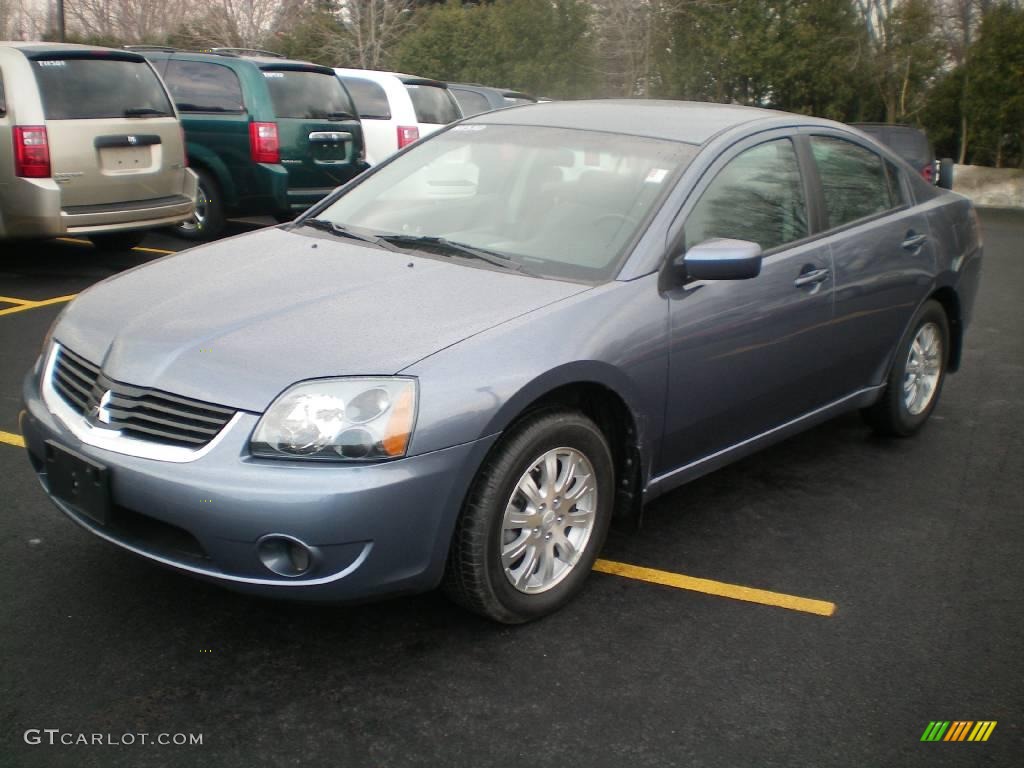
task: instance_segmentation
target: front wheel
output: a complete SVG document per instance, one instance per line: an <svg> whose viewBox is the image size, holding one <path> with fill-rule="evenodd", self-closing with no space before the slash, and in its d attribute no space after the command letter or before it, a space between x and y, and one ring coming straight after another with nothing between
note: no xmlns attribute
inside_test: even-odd
<svg viewBox="0 0 1024 768"><path fill-rule="evenodd" d="M479 614L504 623L521 623L549 614L566 604L582 587L603 544L611 520L615 482L613 461L605 436L593 422L581 414L565 410L549 410L525 418L503 438L476 477L456 527L442 587L454 601Z"/></svg>
<svg viewBox="0 0 1024 768"><path fill-rule="evenodd" d="M887 380L885 389L879 401L865 411L866 419L876 432L884 435L905 437L913 434L922 427L936 406L943 383L949 356L949 323L944 309L937 301L929 300L920 309L911 326L911 331L897 349L895 362Z"/></svg>

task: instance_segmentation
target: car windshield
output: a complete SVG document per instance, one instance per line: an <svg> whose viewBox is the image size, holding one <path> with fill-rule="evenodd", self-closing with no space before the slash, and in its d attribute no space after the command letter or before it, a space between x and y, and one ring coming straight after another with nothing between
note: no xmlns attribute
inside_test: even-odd
<svg viewBox="0 0 1024 768"><path fill-rule="evenodd" d="M614 277L621 256L667 192L681 169L696 155L696 147L676 142L564 128L464 123L423 142L376 171L320 213L316 217L373 235L402 235L402 246L413 247L412 238L437 238L509 257L509 261L531 275L598 283Z"/></svg>
<svg viewBox="0 0 1024 768"><path fill-rule="evenodd" d="M263 74L269 89L276 116L280 118L321 119L338 119L355 117L356 109L351 103L342 85L335 76L321 72L288 70L264 70Z"/></svg>
<svg viewBox="0 0 1024 768"><path fill-rule="evenodd" d="M33 61L33 67L42 97L46 119L51 120L173 116L174 111L165 92L156 75L146 62L98 57L94 58L49 58Z"/></svg>

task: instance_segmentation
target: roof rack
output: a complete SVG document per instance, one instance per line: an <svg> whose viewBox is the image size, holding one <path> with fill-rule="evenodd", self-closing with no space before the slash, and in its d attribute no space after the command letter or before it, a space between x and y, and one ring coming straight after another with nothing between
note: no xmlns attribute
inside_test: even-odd
<svg viewBox="0 0 1024 768"><path fill-rule="evenodd" d="M222 47L215 47L210 49L211 52L238 55L263 56L283 59L287 57L280 53L264 50L252 48Z"/></svg>
<svg viewBox="0 0 1024 768"><path fill-rule="evenodd" d="M130 51L149 51L172 52L178 51L179 49L170 46L150 44L138 44L136 45L126 45L122 46L122 49Z"/></svg>

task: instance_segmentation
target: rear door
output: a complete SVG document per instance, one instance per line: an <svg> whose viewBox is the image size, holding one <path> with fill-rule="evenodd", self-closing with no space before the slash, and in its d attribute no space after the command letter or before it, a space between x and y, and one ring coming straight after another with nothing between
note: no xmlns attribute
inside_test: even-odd
<svg viewBox="0 0 1024 768"><path fill-rule="evenodd" d="M282 64L265 64L261 69L269 91L278 126L281 162L287 170L290 190L321 191L325 195L332 189L348 181L362 169L357 165L362 145L362 130L354 105L332 70L310 65Z"/></svg>
<svg viewBox="0 0 1024 768"><path fill-rule="evenodd" d="M935 252L927 216L913 201L902 170L865 145L841 135L810 135L809 141L821 187L827 237L833 256L835 275L835 347L840 353L840 377L850 391L882 382L892 353L916 309L928 291L935 271Z"/></svg>
<svg viewBox="0 0 1024 768"><path fill-rule="evenodd" d="M167 94L155 72L143 57L123 51L63 51L29 54L44 109L53 177L61 185L63 209L159 199L181 195L184 170L179 123Z"/></svg>

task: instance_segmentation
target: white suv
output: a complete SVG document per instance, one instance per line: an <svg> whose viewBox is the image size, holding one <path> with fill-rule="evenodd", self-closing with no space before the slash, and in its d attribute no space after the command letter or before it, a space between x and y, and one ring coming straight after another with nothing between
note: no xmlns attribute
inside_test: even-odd
<svg viewBox="0 0 1024 768"><path fill-rule="evenodd" d="M372 165L378 164L400 149L452 122L463 117L457 102L444 82L404 74L360 69L334 68L351 95L361 118L366 148L366 159Z"/></svg>

